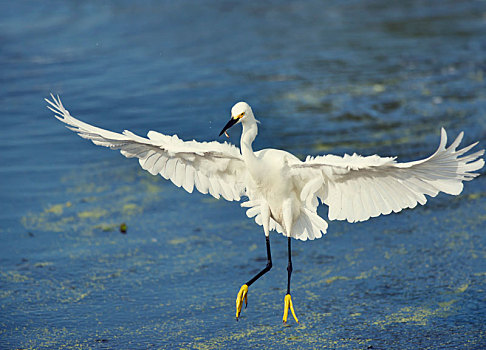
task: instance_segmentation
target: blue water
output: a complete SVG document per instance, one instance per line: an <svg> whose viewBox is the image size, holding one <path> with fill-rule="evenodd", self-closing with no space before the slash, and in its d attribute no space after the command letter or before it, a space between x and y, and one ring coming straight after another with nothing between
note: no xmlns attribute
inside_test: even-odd
<svg viewBox="0 0 486 350"><path fill-rule="evenodd" d="M51 92L59 94L72 114L86 121L116 131L128 129L141 135L152 129L186 139L215 140L236 101L247 100L262 123L254 148L281 147L298 155L355 152L399 157L403 162L427 156L437 147L441 125L453 136L465 130L465 144L478 140L483 149L486 145L486 7L484 1L337 1L291 2L129 1L16 1L0 3L0 137L3 146L0 155L0 349L148 349L294 348L299 349L480 349L486 347L486 237L486 174L466 184L461 196L439 195L422 207L356 224L331 221L326 237L313 242L294 242L292 297L301 324L284 327L281 323L286 282L286 241L279 234L271 234L274 269L249 289L249 304L238 323L234 318L235 298L240 286L265 265L265 242L262 229L246 218L238 204L215 200L199 194L190 194L140 169L137 162L78 138L52 117L43 100ZM237 145L239 130L234 130L230 140ZM127 234L120 234L119 224L127 223ZM326 218L327 208L319 209Z"/></svg>

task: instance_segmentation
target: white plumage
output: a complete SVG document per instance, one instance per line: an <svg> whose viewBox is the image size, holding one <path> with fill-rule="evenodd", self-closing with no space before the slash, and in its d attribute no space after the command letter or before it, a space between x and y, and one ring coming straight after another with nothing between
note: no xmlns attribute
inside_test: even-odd
<svg viewBox="0 0 486 350"><path fill-rule="evenodd" d="M138 157L141 167L154 175L159 174L190 193L196 188L200 192L231 201L245 196L249 199L240 205L247 208L247 215L263 227L267 237L270 230L276 230L288 237L304 240L319 238L327 231L327 222L316 214L319 200L329 207L328 220L363 221L382 214L388 214L427 203L427 196L434 197L441 191L455 196L463 190L463 181L468 181L479 175L474 172L482 168L484 149L465 156L478 142L458 150L463 135L462 131L450 146L446 148L447 136L443 128L438 149L429 157L419 161L400 163L389 157L349 155L342 157L331 155L309 157L303 162L288 152L272 149L253 152L252 143L257 134L257 122L249 105L241 101L232 108L232 118L223 131L240 121L243 126L240 149L227 143L183 141L176 136L167 136L151 130L145 139L126 130L121 134L105 130L85 123L71 116L59 99L51 95L52 101L46 99L57 118L82 137L90 140L97 145L118 149L125 157Z"/></svg>

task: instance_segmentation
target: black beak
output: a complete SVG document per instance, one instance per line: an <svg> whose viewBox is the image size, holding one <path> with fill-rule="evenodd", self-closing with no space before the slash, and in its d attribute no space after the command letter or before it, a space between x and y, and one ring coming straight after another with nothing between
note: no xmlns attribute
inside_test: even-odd
<svg viewBox="0 0 486 350"><path fill-rule="evenodd" d="M227 123L219 134L220 137L223 133L224 133L230 128L237 123L239 119L231 118L229 122Z"/></svg>

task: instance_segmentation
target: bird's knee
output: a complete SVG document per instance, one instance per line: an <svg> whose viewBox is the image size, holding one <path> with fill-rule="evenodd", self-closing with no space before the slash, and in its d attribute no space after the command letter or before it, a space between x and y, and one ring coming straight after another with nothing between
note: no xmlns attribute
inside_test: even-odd
<svg viewBox="0 0 486 350"><path fill-rule="evenodd" d="M293 270L292 267L292 264L290 264L287 266L287 270L290 274Z"/></svg>
<svg viewBox="0 0 486 350"><path fill-rule="evenodd" d="M266 267L267 270L270 270L271 269L273 265L272 266L272 261L268 261Z"/></svg>

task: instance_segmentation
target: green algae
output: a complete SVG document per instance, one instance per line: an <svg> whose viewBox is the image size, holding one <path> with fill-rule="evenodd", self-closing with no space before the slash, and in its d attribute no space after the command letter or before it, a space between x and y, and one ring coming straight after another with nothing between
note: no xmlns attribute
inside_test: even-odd
<svg viewBox="0 0 486 350"><path fill-rule="evenodd" d="M414 307L410 306L402 307L399 311L386 316L385 319L375 321L371 324L384 328L390 325L403 323L416 325L419 326L425 326L434 318L445 318L449 316L453 306L458 300L450 300L445 302L440 302L432 306L418 306Z"/></svg>
<svg viewBox="0 0 486 350"><path fill-rule="evenodd" d="M42 231L59 232L84 229L94 230L99 229L105 232L109 232L113 230L114 223L108 223L99 221L111 221L110 218L121 217L125 219L139 215L143 212L143 208L157 200L161 192L159 178L151 179L152 176L140 173L141 178L139 182L135 182L137 174L130 174L126 179L134 183L130 185L122 185L113 189L103 183L105 178L100 178L99 183L90 180L90 175L86 175L85 182L78 179L79 174L72 174L65 176L61 181L67 185L66 192L72 198L67 202L49 205L40 212L30 212L21 218L21 223L27 230L36 231ZM100 204L101 198L111 192L118 200L108 205ZM135 194L139 192L145 194L138 203ZM113 177L119 177L119 174L114 174Z"/></svg>

